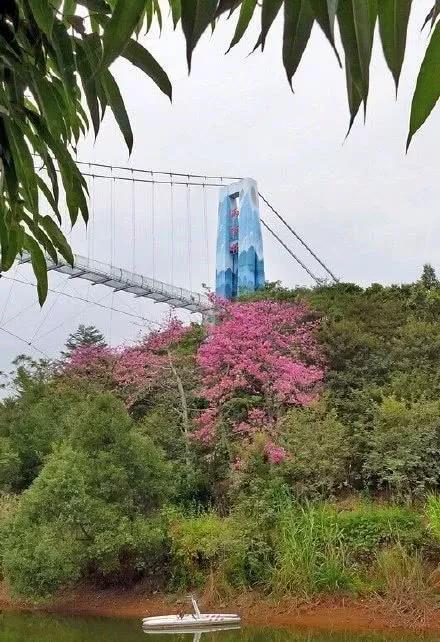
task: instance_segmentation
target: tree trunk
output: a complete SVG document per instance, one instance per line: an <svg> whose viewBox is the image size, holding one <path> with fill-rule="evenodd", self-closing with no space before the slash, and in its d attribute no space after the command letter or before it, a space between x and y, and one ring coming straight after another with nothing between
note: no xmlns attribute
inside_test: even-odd
<svg viewBox="0 0 440 642"><path fill-rule="evenodd" d="M182 380L176 368L173 363L171 352L168 349L168 358L171 371L175 379L180 398L182 421L182 431L184 436L185 446L185 456L186 464L189 465L189 440L190 424L187 399Z"/></svg>

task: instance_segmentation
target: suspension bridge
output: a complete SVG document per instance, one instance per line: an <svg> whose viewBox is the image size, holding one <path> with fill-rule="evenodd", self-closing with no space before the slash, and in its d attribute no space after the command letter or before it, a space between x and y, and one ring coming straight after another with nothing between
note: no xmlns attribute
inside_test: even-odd
<svg viewBox="0 0 440 642"><path fill-rule="evenodd" d="M31 333L20 331L19 324L32 312L34 320L36 301L32 289L35 284L29 267L30 257L25 254L17 260L15 267L0 280L0 331L44 354L48 338L55 333L72 331L72 322L85 318L86 310L97 309L108 312L111 336L114 316L130 317L130 322L142 327L158 323L149 307L141 309L139 302L149 300L164 310L172 308L180 314L209 316L212 306L208 294L213 291L230 296L240 292L240 281L249 283L249 251L243 252L244 260L240 256L240 250L245 244L243 229L255 245L255 238L261 236L259 277L255 271L256 287L261 287L264 276L262 269L262 247L271 248L272 255L294 263L299 280L302 272L309 283L337 282L337 278L324 261L298 233L291 224L291 215L279 212L266 195L259 190L256 183L239 177L209 176L179 172L150 170L88 162L78 162L88 184L90 219L87 228L81 225L65 230L75 254L73 267L62 260L56 263L47 258L47 270L59 274L58 287L48 287L51 297L41 311ZM243 210L241 223L226 229L224 223L230 215L239 215L241 205L246 210L244 191L251 185L252 191L252 205L247 216ZM74 310L63 322L47 328L53 318L62 316L68 299L73 302ZM16 297L17 288L23 286L29 290L26 296ZM224 278L225 268L230 277L229 290L225 287ZM71 284L81 282L87 283L80 291ZM106 290L104 297L96 298L94 292ZM78 301L86 304L78 309Z"/></svg>

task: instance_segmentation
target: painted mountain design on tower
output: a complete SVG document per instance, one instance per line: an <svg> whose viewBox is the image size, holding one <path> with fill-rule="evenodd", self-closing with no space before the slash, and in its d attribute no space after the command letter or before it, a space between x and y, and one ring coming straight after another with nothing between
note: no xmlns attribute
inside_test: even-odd
<svg viewBox="0 0 440 642"><path fill-rule="evenodd" d="M221 188L219 199L216 266L216 294L221 297L231 299L247 292L252 292L263 287L265 282L263 247L259 212L257 183L253 180L248 178Z"/></svg>

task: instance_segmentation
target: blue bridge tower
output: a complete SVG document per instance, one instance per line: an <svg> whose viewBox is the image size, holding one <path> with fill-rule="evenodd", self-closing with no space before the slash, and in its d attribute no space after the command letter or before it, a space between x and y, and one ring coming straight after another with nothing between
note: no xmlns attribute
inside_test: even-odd
<svg viewBox="0 0 440 642"><path fill-rule="evenodd" d="M257 183L252 179L247 178L221 188L219 198L216 262L216 294L222 298L233 299L239 295L248 292L252 292L263 287L265 282L263 248L259 211Z"/></svg>

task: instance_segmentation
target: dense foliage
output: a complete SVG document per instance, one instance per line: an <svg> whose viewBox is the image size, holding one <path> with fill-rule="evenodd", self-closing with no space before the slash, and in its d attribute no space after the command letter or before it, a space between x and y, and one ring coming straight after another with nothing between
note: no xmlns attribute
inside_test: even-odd
<svg viewBox="0 0 440 642"><path fill-rule="evenodd" d="M440 333L440 286L432 269L427 265L419 282L410 285L366 288L345 284L289 291L275 284L239 303L224 304L216 325L206 328L174 321L132 346L110 349L94 330L96 342L87 340L52 364L18 357L11 382L16 392L0 404L0 560L3 574L15 592L37 598L49 595L60 587L84 578L105 585L147 581L152 588L173 590L201 586L210 581L221 592L246 587L306 597L324 591L359 593L378 592L404 600L406 595L433 596L432 570L440 561L440 425L439 381Z"/></svg>
<svg viewBox="0 0 440 642"><path fill-rule="evenodd" d="M151 78L161 91L171 98L171 84L165 71L137 38L157 23L162 30L161 6L158 0L8 0L1 0L0 12L0 271L8 271L19 253L28 252L37 279L39 299L43 303L47 294L46 252L56 263L58 253L71 263L73 259L71 249L61 230L60 189L64 194L70 220L73 225L79 216L88 220L87 183L73 160L79 139L88 131L90 121L96 137L107 108L111 109L130 151L133 144L133 134L122 95L109 67L119 57L124 58ZM405 54L407 31L411 10L411 0L264 0L168 0L174 27L181 26L186 43L186 52L189 69L193 52L201 36L225 16L238 15L230 48L240 41L255 16L261 21L261 31L255 47L263 49L269 32L278 14L283 13L282 60L290 84L298 67L315 23L320 26L342 67L334 26L339 28L341 49L344 54L346 83L351 126L361 106L366 110L369 88L370 64L377 21L384 55L397 87ZM407 144L428 117L440 96L440 78L438 71L440 56L440 4L436 1L426 21L432 32L418 76L412 103Z"/></svg>

